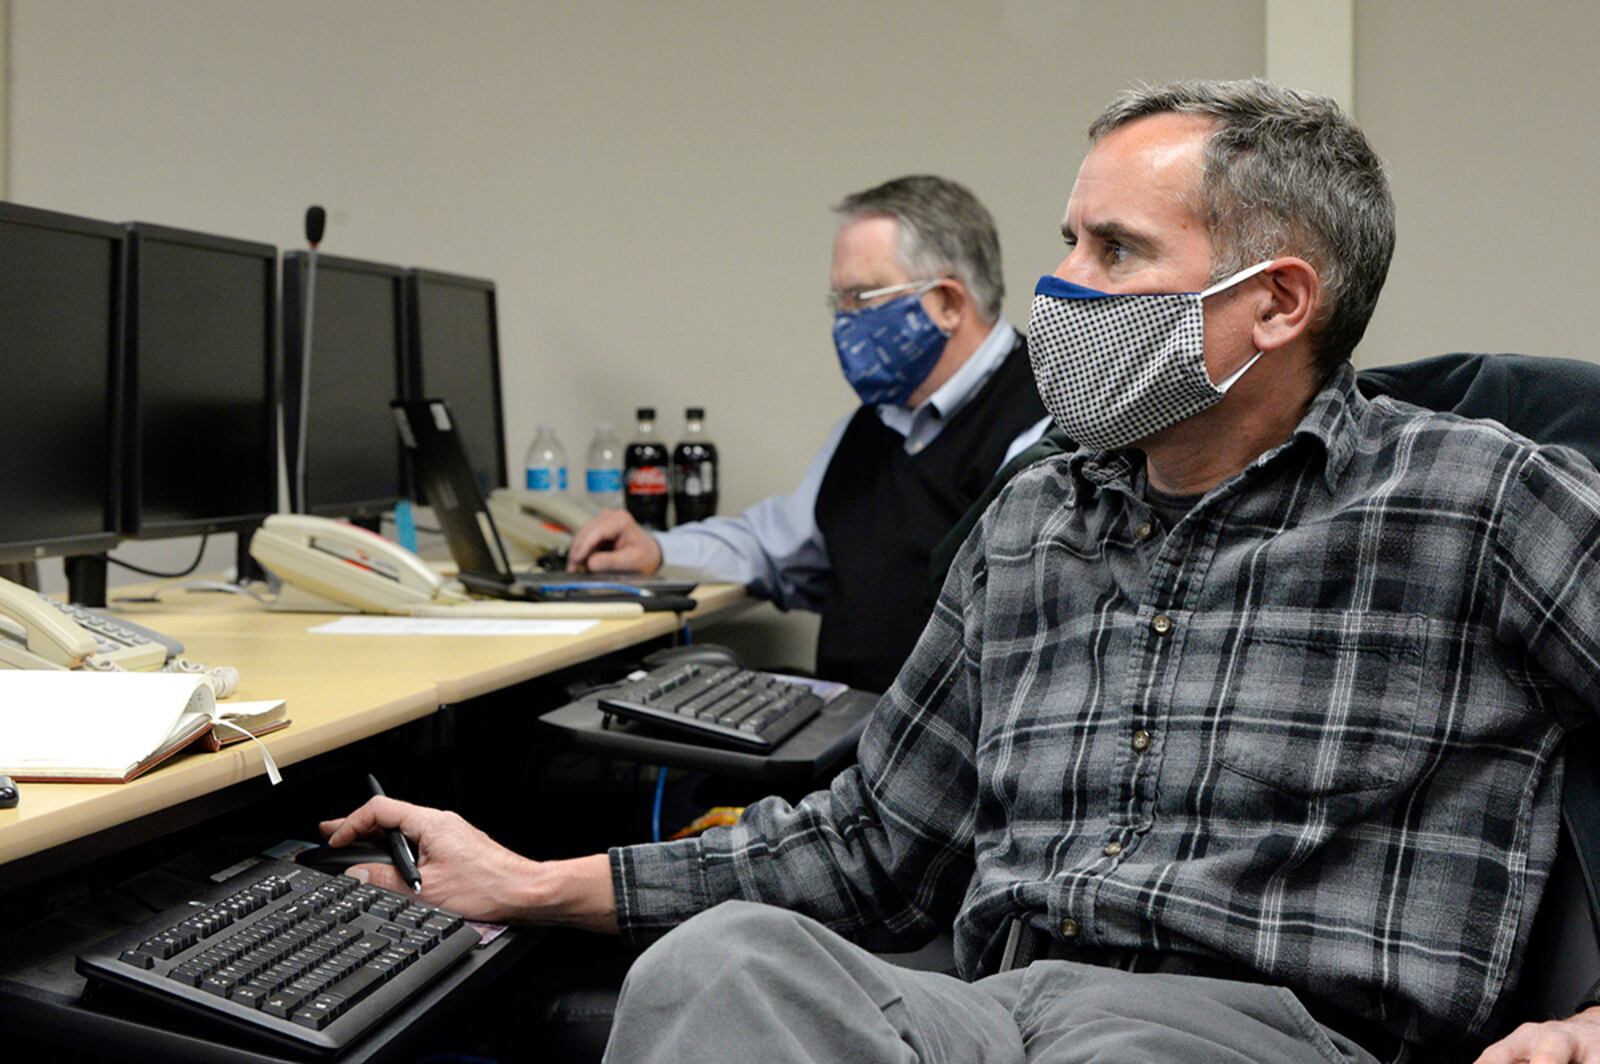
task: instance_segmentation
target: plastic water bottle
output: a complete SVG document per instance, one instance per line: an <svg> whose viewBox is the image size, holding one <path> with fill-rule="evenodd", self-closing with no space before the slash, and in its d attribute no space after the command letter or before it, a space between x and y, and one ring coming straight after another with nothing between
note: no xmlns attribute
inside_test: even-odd
<svg viewBox="0 0 1600 1064"><path fill-rule="evenodd" d="M542 425L537 428L536 434L525 455L525 487L532 491L550 492L567 490L567 461L565 453L554 431L547 426Z"/></svg>
<svg viewBox="0 0 1600 1064"><path fill-rule="evenodd" d="M585 473L585 489L589 501L604 509L620 508L624 505L622 446L613 425L607 422L598 425L588 451Z"/></svg>

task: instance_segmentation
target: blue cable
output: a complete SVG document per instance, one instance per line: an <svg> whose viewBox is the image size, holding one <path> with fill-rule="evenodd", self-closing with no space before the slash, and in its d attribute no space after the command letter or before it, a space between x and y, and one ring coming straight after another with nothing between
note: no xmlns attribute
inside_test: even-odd
<svg viewBox="0 0 1600 1064"><path fill-rule="evenodd" d="M661 842L661 817L667 769L664 765L658 767L658 775L656 784L652 816L652 842Z"/></svg>
<svg viewBox="0 0 1600 1064"><path fill-rule="evenodd" d="M658 773L652 815L652 841L661 842L661 835L660 824L667 770L666 766L658 766ZM693 641L690 627L686 622L682 627L680 634L682 645L691 645Z"/></svg>
<svg viewBox="0 0 1600 1064"><path fill-rule="evenodd" d="M541 591L565 592L606 591L630 594L639 597L650 597L654 594L648 589L640 588L629 584L598 581L559 583L552 582L535 585Z"/></svg>

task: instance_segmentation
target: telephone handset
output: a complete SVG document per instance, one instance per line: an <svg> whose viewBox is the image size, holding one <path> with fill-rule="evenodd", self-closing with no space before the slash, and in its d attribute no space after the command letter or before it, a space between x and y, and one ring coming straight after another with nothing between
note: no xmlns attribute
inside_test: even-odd
<svg viewBox="0 0 1600 1064"><path fill-rule="evenodd" d="M268 517L251 539L250 555L285 582L275 609L320 612L359 612L408 615L414 607L466 596L453 596L444 588L444 579L417 556L371 532L348 523L315 516L278 514Z"/></svg>
<svg viewBox="0 0 1600 1064"><path fill-rule="evenodd" d="M18 585L0 578L0 667L29 669L119 668L136 671L151 671L161 668L167 661L172 644L143 629L120 622L114 618L62 606ZM78 622L87 621L93 628Z"/></svg>
<svg viewBox="0 0 1600 1064"><path fill-rule="evenodd" d="M499 618L636 617L644 612L635 602L540 602L476 600L452 586L414 554L366 530L347 523L314 516L281 514L269 516L251 539L250 555L285 582L271 608L282 611L336 613L358 612L420 617Z"/></svg>
<svg viewBox="0 0 1600 1064"><path fill-rule="evenodd" d="M549 553L564 553L570 548L575 531L600 512L587 503L557 493L498 488L491 492L485 503L514 562L535 561Z"/></svg>

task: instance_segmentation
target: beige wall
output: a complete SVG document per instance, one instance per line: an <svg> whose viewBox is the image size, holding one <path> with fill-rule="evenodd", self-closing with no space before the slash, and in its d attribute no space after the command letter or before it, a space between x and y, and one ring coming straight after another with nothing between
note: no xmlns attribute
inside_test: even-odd
<svg viewBox="0 0 1600 1064"><path fill-rule="evenodd" d="M10 0L0 0L0 198L6 198L8 190L8 167L7 163L9 140L8 130L10 65L9 60L9 12Z"/></svg>
<svg viewBox="0 0 1600 1064"><path fill-rule="evenodd" d="M1600 360L1587 312L1600 283L1600 212L1595 209L1596 165L1600 147L1592 101L1600 97L1600 68L1594 53L1600 38L1600 5L1562 0L1532 0L1509 5L1491 0L1358 0L1355 15L1355 111L1391 171L1398 213L1399 241L1386 290L1359 356L1366 364L1382 364L1451 351L1512 351Z"/></svg>
<svg viewBox="0 0 1600 1064"><path fill-rule="evenodd" d="M319 201L331 211L324 251L479 274L499 281L511 458L518 461L538 419L554 422L573 462L580 461L597 418L627 422L636 403L657 404L674 436L685 404L704 403L725 458L725 509L794 485L829 426L853 406L832 352L823 300L832 229L828 205L845 193L901 173L932 170L967 182L997 215L1007 259L1008 312L1023 324L1034 280L1060 260L1058 223L1092 115L1131 79L1245 75L1262 70L1262 1L1060 3L1054 0L879 2L600 2L260 3L255 0L14 0L12 197L21 202L118 220L149 220L296 246L304 206ZM176 562L188 547L133 544L122 553Z"/></svg>

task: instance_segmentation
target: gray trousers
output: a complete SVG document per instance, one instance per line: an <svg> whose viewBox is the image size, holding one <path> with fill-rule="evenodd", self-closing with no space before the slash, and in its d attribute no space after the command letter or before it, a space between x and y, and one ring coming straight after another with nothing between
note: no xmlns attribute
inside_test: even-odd
<svg viewBox="0 0 1600 1064"><path fill-rule="evenodd" d="M948 975L900 968L850 943L815 921L780 908L730 901L689 920L648 949L635 963L624 983L605 1060L609 1064L644 1062L915 1062L934 1064L1075 1064L1090 1062L1200 1064L1291 1064L1299 1062L1378 1064L1369 1053L1313 1020L1291 991L1283 988L1182 975L1128 972L1067 961L1045 961L969 983Z"/></svg>

